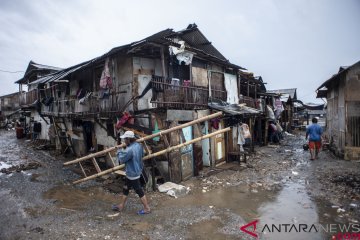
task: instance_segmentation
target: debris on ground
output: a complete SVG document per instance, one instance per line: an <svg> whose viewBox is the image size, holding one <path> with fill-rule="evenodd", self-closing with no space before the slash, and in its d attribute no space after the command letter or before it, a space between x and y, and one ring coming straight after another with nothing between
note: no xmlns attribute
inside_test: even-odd
<svg viewBox="0 0 360 240"><path fill-rule="evenodd" d="M1 173L10 174L14 172L19 172L28 170L32 169L36 169L42 165L38 162L34 162L36 161L22 164L16 166L12 166L8 168L2 168L0 171Z"/></svg>
<svg viewBox="0 0 360 240"><path fill-rule="evenodd" d="M177 184L171 182L167 182L159 186L158 187L159 192L165 193L171 196L176 198L180 196L186 195L190 190L190 188L186 188L185 186Z"/></svg>

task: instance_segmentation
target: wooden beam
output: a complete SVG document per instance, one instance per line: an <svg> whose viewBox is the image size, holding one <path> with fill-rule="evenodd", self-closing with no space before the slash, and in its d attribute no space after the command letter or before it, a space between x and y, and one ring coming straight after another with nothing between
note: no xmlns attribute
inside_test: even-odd
<svg viewBox="0 0 360 240"><path fill-rule="evenodd" d="M79 163L80 167L85 177L87 177L86 173L80 161Z"/></svg>
<svg viewBox="0 0 360 240"><path fill-rule="evenodd" d="M110 153L109 151L107 154L113 165L114 168L116 166L113 158Z"/></svg>
<svg viewBox="0 0 360 240"><path fill-rule="evenodd" d="M165 79L167 76L166 76L165 61L164 52L164 48L162 45L160 48L161 59L162 67L162 75Z"/></svg>
<svg viewBox="0 0 360 240"><path fill-rule="evenodd" d="M101 170L95 158L92 158L92 161L98 173L102 172L101 171Z"/></svg>

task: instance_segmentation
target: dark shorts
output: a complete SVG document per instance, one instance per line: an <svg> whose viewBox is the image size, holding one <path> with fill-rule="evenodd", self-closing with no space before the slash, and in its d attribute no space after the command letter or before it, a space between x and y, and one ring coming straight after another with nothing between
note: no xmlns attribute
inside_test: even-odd
<svg viewBox="0 0 360 240"><path fill-rule="evenodd" d="M130 189L134 189L134 190L138 195L141 199L144 195L144 192L141 186L140 179L131 180L127 178L125 178L125 184L123 188L123 194L126 196L128 196L129 192Z"/></svg>
<svg viewBox="0 0 360 240"><path fill-rule="evenodd" d="M321 141L309 141L309 148L312 149L320 149L321 147Z"/></svg>

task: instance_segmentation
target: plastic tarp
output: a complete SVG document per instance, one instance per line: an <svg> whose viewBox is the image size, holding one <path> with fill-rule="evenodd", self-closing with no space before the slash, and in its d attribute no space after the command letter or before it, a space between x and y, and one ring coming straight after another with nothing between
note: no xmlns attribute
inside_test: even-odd
<svg viewBox="0 0 360 240"><path fill-rule="evenodd" d="M236 75L229 74L225 73L224 76L225 88L227 92L227 102L231 104L237 104L239 103L238 90L237 83L237 79Z"/></svg>

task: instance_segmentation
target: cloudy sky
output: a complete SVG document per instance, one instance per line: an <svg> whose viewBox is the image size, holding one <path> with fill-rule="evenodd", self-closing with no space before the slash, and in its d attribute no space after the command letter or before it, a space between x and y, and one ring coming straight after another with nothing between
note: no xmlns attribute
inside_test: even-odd
<svg viewBox="0 0 360 240"><path fill-rule="evenodd" d="M350 65L360 60L360 0L239 0L215 1L209 0L160 1L74 0L49 1L43 0L0 0L0 95L16 92L19 88L14 82L22 77L26 68L30 60L43 64L61 67L68 67L103 54L112 48L139 40L159 31L169 28L180 30L186 28L189 23L196 23L204 34L222 54L233 63L245 67L257 75L261 75L267 84L267 89L298 88L298 97L306 102L315 102L315 89L337 71L340 66Z"/></svg>

